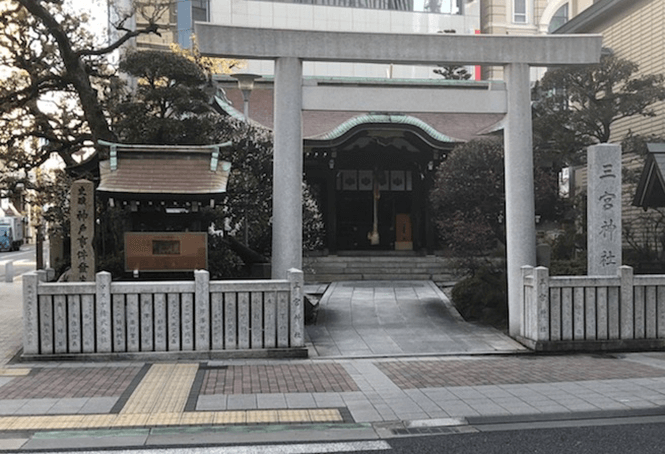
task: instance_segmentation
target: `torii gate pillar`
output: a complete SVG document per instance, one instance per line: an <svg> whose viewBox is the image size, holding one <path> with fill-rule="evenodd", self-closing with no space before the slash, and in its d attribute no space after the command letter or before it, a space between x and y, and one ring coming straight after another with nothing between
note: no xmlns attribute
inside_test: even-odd
<svg viewBox="0 0 665 454"><path fill-rule="evenodd" d="M529 66L524 64L508 64L504 68L507 96L507 113L505 118L504 141L505 188L506 208L506 242L507 258L509 333L513 336L519 335L521 327L522 303L521 267L527 264L536 264L535 196L534 191L531 106L530 101L530 73Z"/></svg>
<svg viewBox="0 0 665 454"><path fill-rule="evenodd" d="M303 161L302 112L302 60L292 57L282 57L275 60L274 112L273 196L272 275L272 279L285 279L290 268L302 269L302 203Z"/></svg>

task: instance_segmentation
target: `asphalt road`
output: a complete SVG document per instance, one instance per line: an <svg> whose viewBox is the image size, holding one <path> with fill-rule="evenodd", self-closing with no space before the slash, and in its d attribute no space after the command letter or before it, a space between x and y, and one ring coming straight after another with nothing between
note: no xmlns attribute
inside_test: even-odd
<svg viewBox="0 0 665 454"><path fill-rule="evenodd" d="M419 437L388 440L392 448L390 452L396 454L408 453L429 454L451 453L458 454L559 454L563 453L590 454L623 454L638 453L642 454L663 453L663 437L665 433L665 423L610 426L596 426L522 430Z"/></svg>
<svg viewBox="0 0 665 454"><path fill-rule="evenodd" d="M654 454L663 452L663 437L665 433L665 417L662 421L651 423L639 423L635 420L616 425L607 421L599 425L588 425L580 427L559 427L510 430L482 431L471 433L452 433L444 435L433 435L350 442L335 442L243 445L233 446L133 448L76 451L80 454L216 454L268 454L341 453L374 454L378 453L405 454L557 454L565 453L586 454ZM46 454L50 451L39 451Z"/></svg>
<svg viewBox="0 0 665 454"><path fill-rule="evenodd" d="M0 252L0 282L5 282L5 267L4 262L9 261L13 261L14 275L16 277L28 272L35 270L36 261L34 245L23 245L20 251L6 252Z"/></svg>

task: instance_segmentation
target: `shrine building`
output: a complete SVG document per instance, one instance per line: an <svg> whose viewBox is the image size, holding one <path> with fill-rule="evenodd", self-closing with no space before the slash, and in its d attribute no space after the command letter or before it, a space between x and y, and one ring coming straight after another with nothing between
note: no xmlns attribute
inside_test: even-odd
<svg viewBox="0 0 665 454"><path fill-rule="evenodd" d="M412 251L420 253L434 253L439 247L427 198L436 169L456 145L493 131L503 115L494 113L462 114L440 113L398 113L327 111L303 111L303 143L305 180L311 188L323 215L326 231L325 249L330 254L359 252ZM331 78L315 82L321 84L376 87L401 86L480 91L490 90L498 83L473 81ZM265 77L256 81L249 103L249 120L273 129L273 77ZM218 81L220 90L215 100L217 111L243 119L243 98L234 79L222 76Z"/></svg>

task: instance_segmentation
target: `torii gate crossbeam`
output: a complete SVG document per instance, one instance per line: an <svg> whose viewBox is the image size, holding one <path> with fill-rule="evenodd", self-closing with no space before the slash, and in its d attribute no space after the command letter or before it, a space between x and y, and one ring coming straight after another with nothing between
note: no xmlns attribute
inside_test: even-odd
<svg viewBox="0 0 665 454"><path fill-rule="evenodd" d="M562 35L532 36L362 33L252 28L196 23L195 28L201 52L207 56L275 60L274 136L273 241L272 278L284 278L289 268L302 268L302 118L303 98L302 61L324 61L424 65L455 64L499 65L504 67L507 108L504 137L505 159L509 331L512 337L519 336L522 318L521 266L536 266L536 246L529 66L545 66L591 64L599 61L602 42L601 35ZM405 111L418 111L400 106L394 106Z"/></svg>

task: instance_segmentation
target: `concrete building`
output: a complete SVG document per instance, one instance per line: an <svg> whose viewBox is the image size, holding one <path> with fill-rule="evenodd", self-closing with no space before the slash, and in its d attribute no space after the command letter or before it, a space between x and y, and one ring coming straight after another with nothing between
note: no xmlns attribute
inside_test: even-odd
<svg viewBox="0 0 665 454"><path fill-rule="evenodd" d="M152 35L139 38L138 46L165 48L171 42L178 42L182 47L189 48L194 21L210 22L214 24L262 28L273 28L334 31L412 33L445 33L472 34L479 32L480 22L479 12L480 0L278 0L271 1L254 0L189 0L180 2L161 18L167 30L162 38ZM432 73L433 67L422 67L385 64L318 63L306 64L303 70L304 76L405 78L429 79L441 77ZM274 75L274 68L271 61L249 61L245 71L263 75Z"/></svg>
<svg viewBox="0 0 665 454"><path fill-rule="evenodd" d="M550 33L561 26L593 4L593 0L486 0L481 2L481 32L488 34L543 34Z"/></svg>
<svg viewBox="0 0 665 454"><path fill-rule="evenodd" d="M592 5L595 0L481 0L480 5L480 29L482 34L516 35L531 35L551 33ZM503 79L502 67L485 67L482 75L483 79L499 80ZM532 68L532 78L537 79L544 71Z"/></svg>

